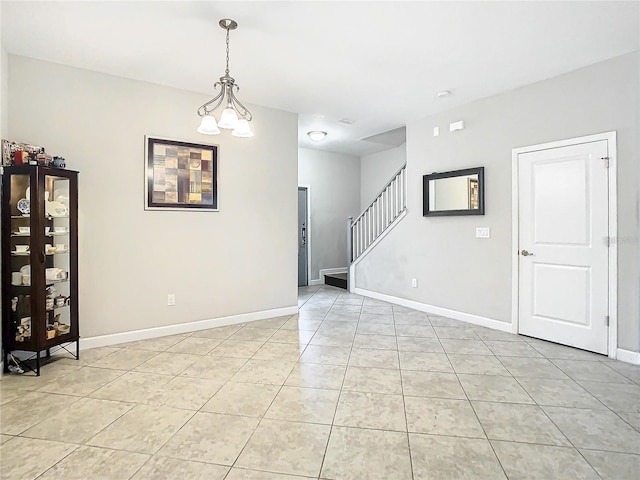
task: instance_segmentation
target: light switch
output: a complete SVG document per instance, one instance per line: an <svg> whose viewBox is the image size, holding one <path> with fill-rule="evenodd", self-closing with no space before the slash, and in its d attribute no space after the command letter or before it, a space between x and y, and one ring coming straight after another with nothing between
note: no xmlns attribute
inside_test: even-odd
<svg viewBox="0 0 640 480"><path fill-rule="evenodd" d="M460 121L454 122L449 125L450 132L459 131L457 130L462 130L465 128L463 119L462 121L461 119Z"/></svg>
<svg viewBox="0 0 640 480"><path fill-rule="evenodd" d="M433 130L433 136L435 137L439 136L440 129L438 128L440 127L434 127Z"/></svg>
<svg viewBox="0 0 640 480"><path fill-rule="evenodd" d="M490 228L488 227L477 227L476 230L476 238L490 238Z"/></svg>

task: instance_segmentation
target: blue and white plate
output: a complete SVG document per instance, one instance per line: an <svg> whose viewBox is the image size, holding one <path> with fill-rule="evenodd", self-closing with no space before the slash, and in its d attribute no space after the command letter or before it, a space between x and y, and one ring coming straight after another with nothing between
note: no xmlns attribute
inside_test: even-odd
<svg viewBox="0 0 640 480"><path fill-rule="evenodd" d="M23 198L18 201L17 206L18 211L19 211L23 214L29 214L30 212L30 202L27 198Z"/></svg>

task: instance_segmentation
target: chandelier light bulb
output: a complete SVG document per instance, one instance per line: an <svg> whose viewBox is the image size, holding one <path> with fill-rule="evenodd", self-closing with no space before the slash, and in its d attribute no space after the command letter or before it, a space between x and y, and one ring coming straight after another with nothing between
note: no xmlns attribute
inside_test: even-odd
<svg viewBox="0 0 640 480"><path fill-rule="evenodd" d="M245 119L239 119L236 128L232 131L232 135L238 137L244 138L253 137L254 135L252 131L248 121Z"/></svg>
<svg viewBox="0 0 640 480"><path fill-rule="evenodd" d="M209 115L205 115L202 119L201 123L197 130L200 133L208 135L216 135L221 133L217 125L215 118Z"/></svg>
<svg viewBox="0 0 640 480"><path fill-rule="evenodd" d="M218 128L229 129L236 129L238 122L238 117L236 112L232 107L228 107L223 110L220 119L218 123Z"/></svg>

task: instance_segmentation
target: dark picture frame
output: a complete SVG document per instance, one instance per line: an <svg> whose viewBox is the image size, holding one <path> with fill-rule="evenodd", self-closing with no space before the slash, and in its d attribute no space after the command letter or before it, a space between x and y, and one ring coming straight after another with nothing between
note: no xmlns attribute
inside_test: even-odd
<svg viewBox="0 0 640 480"><path fill-rule="evenodd" d="M452 216L485 215L484 184L484 167L477 167L445 172L436 172L423 176L423 216ZM467 193L466 197L459 200L467 204L467 208L451 210L437 210L430 209L430 182L455 177L467 177ZM468 178L477 175L477 179L473 178Z"/></svg>
<svg viewBox="0 0 640 480"><path fill-rule="evenodd" d="M212 145L195 143L157 137L145 136L145 210L168 210L219 211L218 204L218 145Z"/></svg>

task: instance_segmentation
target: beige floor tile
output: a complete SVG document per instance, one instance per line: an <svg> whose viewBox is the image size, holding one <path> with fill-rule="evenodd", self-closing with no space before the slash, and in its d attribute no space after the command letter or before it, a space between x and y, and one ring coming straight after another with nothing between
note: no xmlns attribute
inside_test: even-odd
<svg viewBox="0 0 640 480"><path fill-rule="evenodd" d="M476 340L479 340L479 337L471 327L457 327L437 326L433 328L439 338Z"/></svg>
<svg viewBox="0 0 640 480"><path fill-rule="evenodd" d="M319 475L330 430L329 426L323 425L280 421L263 419L237 461L235 466L288 474L312 476Z"/></svg>
<svg viewBox="0 0 640 480"><path fill-rule="evenodd" d="M0 410L0 432L6 434L13 435L17 435L47 418L51 414L52 402L52 397L50 394L37 392L30 392L2 406ZM70 405L78 401L81 397L60 395L56 395L54 399L57 405Z"/></svg>
<svg viewBox="0 0 640 480"><path fill-rule="evenodd" d="M308 345L303 354L300 358L300 362L334 365L347 365L349 360L350 351L351 351L350 347L317 346L313 345Z"/></svg>
<svg viewBox="0 0 640 480"><path fill-rule="evenodd" d="M631 381L602 362L596 362L577 360L562 360L554 359L553 363L573 379L577 381L611 383L630 384Z"/></svg>
<svg viewBox="0 0 640 480"><path fill-rule="evenodd" d="M272 403L280 388L279 386L248 383L240 383L228 382L202 407L202 411L216 413L235 415L240 415L254 417L262 417Z"/></svg>
<svg viewBox="0 0 640 480"><path fill-rule="evenodd" d="M338 322L326 321L316 330L316 334L319 336L325 335L329 336L334 335L354 335L358 327L357 321L351 322Z"/></svg>
<svg viewBox="0 0 640 480"><path fill-rule="evenodd" d="M452 374L436 372L422 372L418 371L402 370L402 374L403 390L405 395L457 399L466 399L465 394L456 375Z"/></svg>
<svg viewBox="0 0 640 480"><path fill-rule="evenodd" d="M0 434L0 445L14 438L14 437L15 436L11 435Z"/></svg>
<svg viewBox="0 0 640 480"><path fill-rule="evenodd" d="M234 464L238 456L253 433L258 424L258 419L240 416L198 412L161 450L158 455L187 460L204 462L230 466Z"/></svg>
<svg viewBox="0 0 640 480"><path fill-rule="evenodd" d="M319 388L340 390L345 376L346 367L338 365L329 365L309 363L297 363L286 380L285 385L312 388Z"/></svg>
<svg viewBox="0 0 640 480"><path fill-rule="evenodd" d="M343 391L339 400L335 418L334 425L400 431L406 431L406 423L403 398L401 395L391 395Z"/></svg>
<svg viewBox="0 0 640 480"><path fill-rule="evenodd" d="M3 388L0 382L0 405L3 405L24 395L31 390L17 389Z"/></svg>
<svg viewBox="0 0 640 480"><path fill-rule="evenodd" d="M603 404L589 393L580 385L570 379L565 379L531 378L523 377L518 379L519 384L524 388L537 404L551 406L560 406L578 408L583 408L602 409L606 408Z"/></svg>
<svg viewBox="0 0 640 480"><path fill-rule="evenodd" d="M392 323L388 324L378 323L366 323L360 322L357 327L356 334L367 335L388 335L395 336L395 325Z"/></svg>
<svg viewBox="0 0 640 480"><path fill-rule="evenodd" d="M101 388L93 392L90 397L118 401L142 403L163 385L171 381L173 377L165 375L161 375L139 372L128 372Z"/></svg>
<svg viewBox="0 0 640 480"><path fill-rule="evenodd" d="M227 326L219 327L197 331L192 334L191 337L196 338L209 338L220 339L222 340L227 339L241 329L243 327L240 325L229 325Z"/></svg>
<svg viewBox="0 0 640 480"><path fill-rule="evenodd" d="M149 339L126 343L118 345L125 348L132 349L147 350L160 352L166 350L187 337L187 335L181 334L177 335L173 335Z"/></svg>
<svg viewBox="0 0 640 480"><path fill-rule="evenodd" d="M120 370L131 370L157 355L157 351L133 349L131 348L123 348L98 360L89 366L92 367Z"/></svg>
<svg viewBox="0 0 640 480"><path fill-rule="evenodd" d="M39 480L84 480L88 479L95 480L129 479L150 457L144 454L84 446L81 446L45 473Z"/></svg>
<svg viewBox="0 0 640 480"><path fill-rule="evenodd" d="M223 341L220 339L214 339L203 337L187 337L171 347L166 352L184 353L187 354L202 355L207 354Z"/></svg>
<svg viewBox="0 0 640 480"><path fill-rule="evenodd" d="M212 350L209 354L210 356L234 358L240 358L249 359L263 346L265 342L241 341L226 340Z"/></svg>
<svg viewBox="0 0 640 480"><path fill-rule="evenodd" d="M476 326L471 326L475 332L482 340L486 340L507 341L525 341L525 337L517 335L512 333Z"/></svg>
<svg viewBox="0 0 640 480"><path fill-rule="evenodd" d="M439 338L441 344L447 354L460 354L483 355L492 355L492 353L482 341L478 340L443 338ZM506 342L510 344L514 342Z"/></svg>
<svg viewBox="0 0 640 480"><path fill-rule="evenodd" d="M285 343L292 344L301 345L305 345L309 343L314 334L314 331L300 330L284 330L280 329L269 340L269 342Z"/></svg>
<svg viewBox="0 0 640 480"><path fill-rule="evenodd" d="M396 326L403 325L425 325L430 326L431 324L427 314L422 312L409 313L407 312L398 312L398 313L394 311L394 322ZM435 331L434 334L435 337Z"/></svg>
<svg viewBox="0 0 640 480"><path fill-rule="evenodd" d="M258 360L282 360L297 361L300 357L305 349L305 345L281 343L277 343L269 341L262 346L254 355L251 359Z"/></svg>
<svg viewBox="0 0 640 480"><path fill-rule="evenodd" d="M433 371L447 373L455 373L446 354L442 353L431 353L407 351L399 351L400 364L401 370L412 370L428 372Z"/></svg>
<svg viewBox="0 0 640 480"><path fill-rule="evenodd" d="M331 310L323 319L323 325L330 323L334 324L342 322L357 323L359 319L360 314L357 312L338 312Z"/></svg>
<svg viewBox="0 0 640 480"><path fill-rule="evenodd" d="M202 355L197 355L182 353L177 353L168 351L158 353L152 358L131 370L141 372L175 376L180 374L193 365L203 359Z"/></svg>
<svg viewBox="0 0 640 480"><path fill-rule="evenodd" d="M436 337L436 333L434 329L430 324L424 325L418 325L396 324L396 335L400 337L428 337L432 338Z"/></svg>
<svg viewBox="0 0 640 480"><path fill-rule="evenodd" d="M43 392L69 395L86 396L121 376L124 372L118 370L114 370L101 368L83 367L83 368L58 378L39 388L38 391Z"/></svg>
<svg viewBox="0 0 640 480"><path fill-rule="evenodd" d="M625 421L635 428L636 430L640 431L640 413L628 412L624 412L620 411L615 413L619 416Z"/></svg>
<svg viewBox="0 0 640 480"><path fill-rule="evenodd" d="M432 314L429 314L429 319L433 326L444 327L469 328L469 324L468 323L446 317Z"/></svg>
<svg viewBox="0 0 640 480"><path fill-rule="evenodd" d="M525 341L529 344L545 357L551 359L585 360L586 361L599 361L605 358L601 355L570 347L527 337L524 337Z"/></svg>
<svg viewBox="0 0 640 480"><path fill-rule="evenodd" d="M415 337L397 337L397 347L400 352L412 352L435 353L444 353L444 349L442 347L440 342L437 338Z"/></svg>
<svg viewBox="0 0 640 480"><path fill-rule="evenodd" d="M448 357L456 373L484 375L497 375L510 376L510 373L496 357L487 355L471 355L449 354Z"/></svg>
<svg viewBox="0 0 640 480"><path fill-rule="evenodd" d="M250 322L246 324L247 328L256 328L275 329L279 329L292 317L289 315L277 317Z"/></svg>
<svg viewBox="0 0 640 480"><path fill-rule="evenodd" d="M307 388L283 386L266 413L265 418L311 423L317 423L330 425L333 420L340 392L337 390L329 390L314 388Z"/></svg>
<svg viewBox="0 0 640 480"><path fill-rule="evenodd" d="M409 432L478 438L486 438L483 430L469 401L465 400L443 399L405 396L405 407Z"/></svg>
<svg viewBox="0 0 640 480"><path fill-rule="evenodd" d="M182 480L223 480L229 469L228 467L200 462L183 460L159 456L154 456L133 476L131 480L167 480L171 479Z"/></svg>
<svg viewBox="0 0 640 480"><path fill-rule="evenodd" d="M640 384L640 365L635 365L616 360L607 359L603 359L603 362L608 366L624 376L637 384Z"/></svg>
<svg viewBox="0 0 640 480"><path fill-rule="evenodd" d="M554 365L549 360L542 358L505 357L497 357L505 366L513 376L518 377L551 378L569 380L566 374Z"/></svg>
<svg viewBox="0 0 640 480"><path fill-rule="evenodd" d="M296 363L282 360L249 360L237 372L230 380L237 382L255 383L264 384L283 385Z"/></svg>
<svg viewBox="0 0 640 480"><path fill-rule="evenodd" d="M88 398L82 398L70 405L60 404L53 407L51 413L41 422L24 432L23 436L70 443L82 444L88 440L134 407L135 404Z"/></svg>
<svg viewBox="0 0 640 480"><path fill-rule="evenodd" d="M168 382L160 385L144 400L146 404L191 410L199 410L219 389L224 383L217 380L180 376L172 379Z"/></svg>
<svg viewBox="0 0 640 480"><path fill-rule="evenodd" d="M366 302L362 305L361 313L370 314L380 314L393 315L393 308L391 304L383 305L367 305Z"/></svg>
<svg viewBox="0 0 640 480"><path fill-rule="evenodd" d="M75 363L69 364L64 360L58 360L42 366L40 377L31 372L19 375L13 374L5 374L0 377L0 389L5 390L19 389L22 390L35 390L52 381L64 375L80 370L82 365Z"/></svg>
<svg viewBox="0 0 640 480"><path fill-rule="evenodd" d="M14 437L0 446L0 459L2 459L2 467L0 471L0 478L10 480L33 480L72 452L78 445L75 445L44 440L18 437Z"/></svg>
<svg viewBox="0 0 640 480"><path fill-rule="evenodd" d="M79 359L69 358L68 354L65 352L61 354L66 356L60 361L63 361L70 365L78 365L87 366L111 354L118 352L121 348L115 347L98 347L94 348L81 350Z"/></svg>
<svg viewBox="0 0 640 480"><path fill-rule="evenodd" d="M88 445L135 452L153 454L195 414L191 411L171 408L146 405L138 405L88 441Z"/></svg>
<svg viewBox="0 0 640 480"><path fill-rule="evenodd" d="M496 441L490 441L509 478L515 480L536 479L573 480L577 479L596 480L600 478L594 470L585 460L576 449L554 446Z"/></svg>
<svg viewBox="0 0 640 480"><path fill-rule="evenodd" d="M277 330L277 328L258 328L244 327L236 332L229 338L234 340L259 341L267 341Z"/></svg>
<svg viewBox="0 0 640 480"><path fill-rule="evenodd" d="M367 349L353 348L349 360L349 366L358 367L369 367L380 368L399 369L399 359L397 351L393 350L385 350Z"/></svg>
<svg viewBox="0 0 640 480"><path fill-rule="evenodd" d="M543 356L526 342L496 341L489 340L484 342L489 348L494 355L508 357L508 356L519 357L540 358Z"/></svg>
<svg viewBox="0 0 640 480"><path fill-rule="evenodd" d="M321 315L314 318L313 317L301 318L303 317L297 318L295 317L288 320L280 329L280 331L284 330L307 331L314 332L319 327L322 322L324 315Z"/></svg>
<svg viewBox="0 0 640 480"><path fill-rule="evenodd" d="M200 357L200 358L180 374L183 376L205 378L221 381L227 381L243 367L248 361L243 358L233 358L209 356Z"/></svg>
<svg viewBox="0 0 640 480"><path fill-rule="evenodd" d="M329 346L347 347L351 347L353 343L354 338L354 334L348 333L324 333L318 331L310 341L310 345Z"/></svg>
<svg viewBox="0 0 640 480"><path fill-rule="evenodd" d="M399 480L412 478L410 457L406 433L339 427L333 427L323 465L321 477L335 479L372 479Z"/></svg>
<svg viewBox="0 0 640 480"><path fill-rule="evenodd" d="M546 415L540 407L533 405L481 402L473 401L473 407L489 439L562 446L572 446L567 439Z"/></svg>
<svg viewBox="0 0 640 480"><path fill-rule="evenodd" d="M356 367L348 366L343 385L343 391L353 391L377 393L398 394L402 394L402 382L399 370L361 367Z"/></svg>
<svg viewBox="0 0 640 480"><path fill-rule="evenodd" d="M359 323L372 323L393 325L395 324L393 314L391 313L371 313L365 312L360 314L359 319Z"/></svg>
<svg viewBox="0 0 640 480"><path fill-rule="evenodd" d="M575 447L580 448L627 453L640 454L640 433L631 427L612 412L605 410L578 409L559 407L542 407L547 414L555 424L567 437Z"/></svg>
<svg viewBox="0 0 640 480"><path fill-rule="evenodd" d="M390 335L372 335L356 334L353 344L354 348L374 349L391 350L397 350L396 336Z"/></svg>
<svg viewBox="0 0 640 480"><path fill-rule="evenodd" d="M414 480L506 480L504 473L488 441L483 439L474 439L416 434L409 434Z"/></svg>
<svg viewBox="0 0 640 480"><path fill-rule="evenodd" d="M640 475L640 456L636 455L590 450L579 450L582 454L602 478L604 480L636 480Z"/></svg>
<svg viewBox="0 0 640 480"><path fill-rule="evenodd" d="M469 399L494 402L502 402L532 404L534 402L514 378L503 376L473 375L459 374L458 377Z"/></svg>
<svg viewBox="0 0 640 480"><path fill-rule="evenodd" d="M579 383L588 391L606 405L616 412L621 411L636 413L640 413L640 386L634 384L616 385L615 389L611 389L611 384L599 382L587 382L583 381Z"/></svg>

